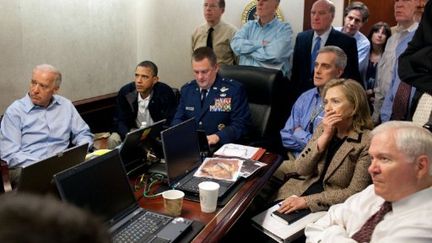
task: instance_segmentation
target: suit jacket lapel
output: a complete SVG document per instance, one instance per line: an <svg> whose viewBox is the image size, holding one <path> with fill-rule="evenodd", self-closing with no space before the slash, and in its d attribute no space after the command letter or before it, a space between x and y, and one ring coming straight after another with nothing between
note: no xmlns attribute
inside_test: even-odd
<svg viewBox="0 0 432 243"><path fill-rule="evenodd" d="M327 39L326 43L324 45L326 46L331 45L335 45L335 41L334 38L335 40L334 32L338 30L335 30L332 26L332 28Z"/></svg>
<svg viewBox="0 0 432 243"><path fill-rule="evenodd" d="M340 165L344 160L349 153L354 149L354 144L357 143L357 144L361 142L361 139L362 135L354 131L352 131L348 136L341 146L336 152L328 168L323 180L326 181Z"/></svg>
<svg viewBox="0 0 432 243"><path fill-rule="evenodd" d="M306 41L306 43L305 43L307 48L306 52L308 60L311 60L312 44L314 33L314 31L310 30L312 31L309 31Z"/></svg>

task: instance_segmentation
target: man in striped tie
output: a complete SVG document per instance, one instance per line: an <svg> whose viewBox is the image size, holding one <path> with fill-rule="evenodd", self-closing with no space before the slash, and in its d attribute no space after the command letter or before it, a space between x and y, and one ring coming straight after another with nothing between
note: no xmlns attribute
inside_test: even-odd
<svg viewBox="0 0 432 243"><path fill-rule="evenodd" d="M345 203L332 206L324 217L314 223L307 226L305 232L308 242L432 242L432 168L431 164L432 156L432 134L422 127L411 122L401 121L391 121L382 124L372 131L372 138L369 153L371 157L371 163L369 171L374 184L347 199Z"/></svg>

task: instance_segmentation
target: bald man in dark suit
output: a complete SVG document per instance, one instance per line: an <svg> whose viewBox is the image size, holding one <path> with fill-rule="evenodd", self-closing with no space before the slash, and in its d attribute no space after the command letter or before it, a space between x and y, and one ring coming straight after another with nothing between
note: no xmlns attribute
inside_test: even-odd
<svg viewBox="0 0 432 243"><path fill-rule="evenodd" d="M311 11L311 21L312 29L302 32L297 35L296 42L294 50L292 76L291 79L296 85L297 89L297 95L314 87L313 82L313 70L312 51L316 42L316 38L320 37L321 40L320 47L331 45L340 47L346 54L348 58L348 62L344 72L341 77L346 78L350 78L362 83L362 80L359 72L357 47L355 39L332 28L331 24L334 18L335 8L333 2L326 0L319 0L313 4Z"/></svg>

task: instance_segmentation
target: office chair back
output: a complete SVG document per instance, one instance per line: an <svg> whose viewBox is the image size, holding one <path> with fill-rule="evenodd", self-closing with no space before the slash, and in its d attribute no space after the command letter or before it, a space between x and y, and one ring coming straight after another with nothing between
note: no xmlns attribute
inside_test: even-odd
<svg viewBox="0 0 432 243"><path fill-rule="evenodd" d="M286 81L283 77L282 72L278 70L251 66L234 66L222 65L220 68L219 73L222 77L234 79L242 83L246 91L252 118L252 125L250 134L252 142L266 138L272 138L276 139L280 137L279 132L283 126L288 116L290 110L287 79Z"/></svg>

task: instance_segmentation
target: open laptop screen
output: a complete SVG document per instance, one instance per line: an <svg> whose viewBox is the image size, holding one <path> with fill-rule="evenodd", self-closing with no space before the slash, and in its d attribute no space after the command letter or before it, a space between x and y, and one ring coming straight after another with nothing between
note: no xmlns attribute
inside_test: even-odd
<svg viewBox="0 0 432 243"><path fill-rule="evenodd" d="M146 152L150 151L154 152L156 156L160 156L160 150L159 146L160 133L162 129L163 124L167 121L163 119L149 126L132 131L127 134L120 148L120 152L122 160L125 164L127 171L129 165L140 161L145 158Z"/></svg>
<svg viewBox="0 0 432 243"><path fill-rule="evenodd" d="M59 173L55 175L55 179L60 195L62 199L79 207L87 209L95 214L100 216L111 225L119 218L133 210L136 205L136 201L125 172L118 150L115 150Z"/></svg>
<svg viewBox="0 0 432 243"><path fill-rule="evenodd" d="M58 153L48 158L46 158L38 162L22 168L20 179L16 190L20 192L22 191L36 193L40 194L51 193L57 194L55 186L53 183L53 175L61 171L83 162L85 159L88 147L88 143L84 143L86 144L79 145Z"/></svg>
<svg viewBox="0 0 432 243"><path fill-rule="evenodd" d="M164 154L166 162L168 180L171 187L179 179L201 164L200 151L198 139L196 130L197 130L195 119L192 118L161 132L161 136Z"/></svg>

